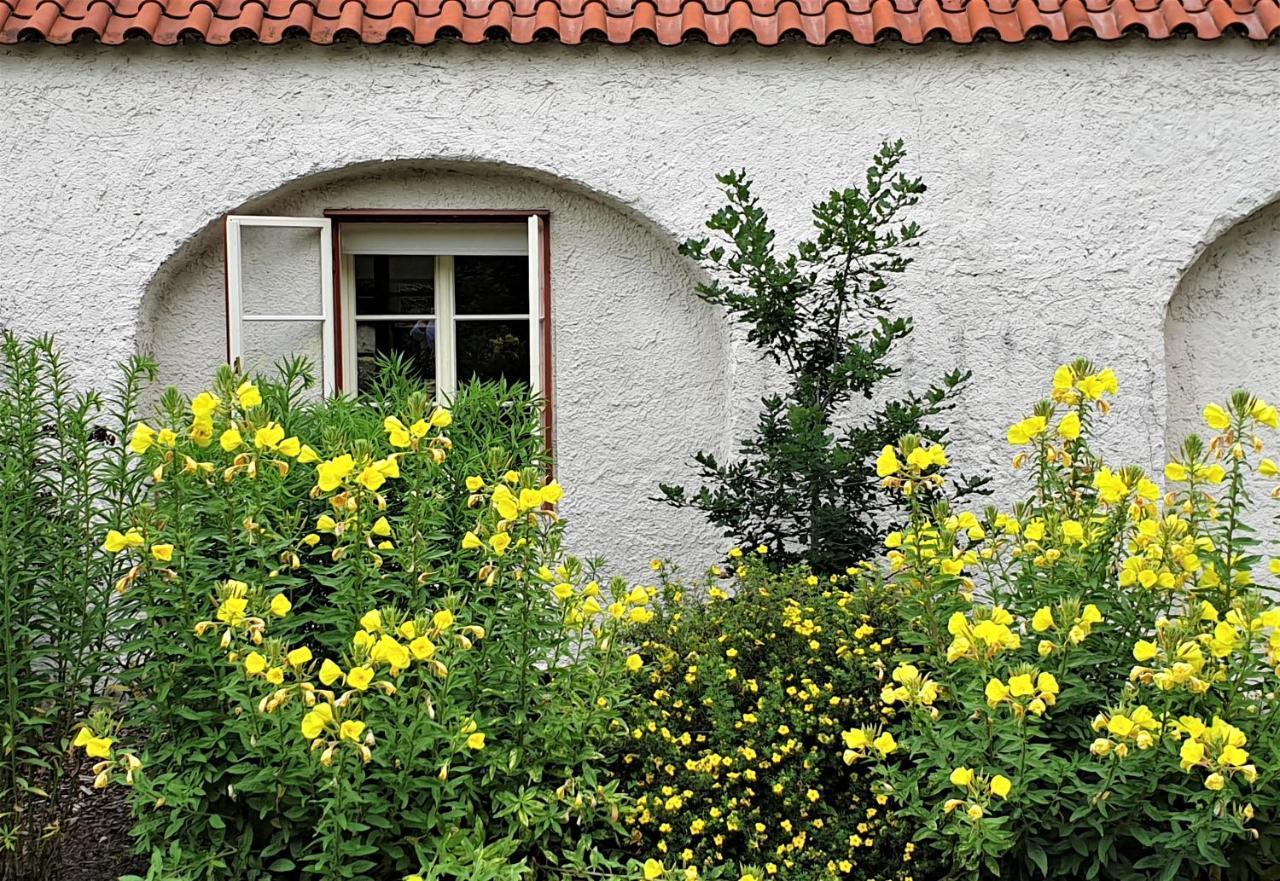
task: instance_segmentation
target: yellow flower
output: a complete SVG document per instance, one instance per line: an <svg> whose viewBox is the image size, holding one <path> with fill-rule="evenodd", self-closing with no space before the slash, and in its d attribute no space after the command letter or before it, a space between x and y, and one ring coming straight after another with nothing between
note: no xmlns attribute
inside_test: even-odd
<svg viewBox="0 0 1280 881"><path fill-rule="evenodd" d="M244 409L250 409L261 405L262 401L261 395L256 385L249 381L246 381L239 386L236 393L239 406Z"/></svg>
<svg viewBox="0 0 1280 881"><path fill-rule="evenodd" d="M1226 781L1224 776L1220 773L1214 772L1207 776L1204 782L1205 788L1212 791L1221 791L1225 786Z"/></svg>
<svg viewBox="0 0 1280 881"><path fill-rule="evenodd" d="M1007 440L1012 445L1018 446L1027 444L1034 438L1043 433L1047 424L1045 417L1036 415L1022 420L1009 428L1007 434Z"/></svg>
<svg viewBox="0 0 1280 881"><path fill-rule="evenodd" d="M1280 474L1280 467L1271 458L1263 458L1259 463L1258 470L1261 475L1267 477L1274 477Z"/></svg>
<svg viewBox="0 0 1280 881"><path fill-rule="evenodd" d="M1051 609L1048 607L1042 607L1035 612L1032 621L1032 627L1037 632L1043 632L1054 627L1055 625Z"/></svg>
<svg viewBox="0 0 1280 881"><path fill-rule="evenodd" d="M307 464L319 461L319 457L315 450L308 445L302 444L297 454L297 459L300 464Z"/></svg>
<svg viewBox="0 0 1280 881"><path fill-rule="evenodd" d="M372 526L371 530L372 534L380 537L384 537L392 535L392 529L386 517L379 517Z"/></svg>
<svg viewBox="0 0 1280 881"><path fill-rule="evenodd" d="M483 543L475 533L468 530L465 534L461 544L462 548L468 550L483 548Z"/></svg>
<svg viewBox="0 0 1280 881"><path fill-rule="evenodd" d="M322 663L319 672L320 681L326 686L330 686L342 679L344 675L340 666L333 661L326 658Z"/></svg>
<svg viewBox="0 0 1280 881"><path fill-rule="evenodd" d="M1067 440L1072 441L1078 439L1081 433L1081 421L1077 412L1071 411L1064 416L1057 429L1057 434Z"/></svg>
<svg viewBox="0 0 1280 881"><path fill-rule="evenodd" d="M896 454L894 447L890 445L884 446L877 459L876 466L878 476L882 478L888 477L899 472L901 468L901 466Z"/></svg>
<svg viewBox="0 0 1280 881"><path fill-rule="evenodd" d="M469 492L476 492L484 488L485 482L480 476L468 476L466 479L466 486Z"/></svg>
<svg viewBox="0 0 1280 881"><path fill-rule="evenodd" d="M284 439L284 429L276 423L272 422L256 430L254 436L254 444L256 448L262 449L275 450Z"/></svg>
<svg viewBox="0 0 1280 881"><path fill-rule="evenodd" d="M168 562L172 560L174 545L165 543L167 544L153 544L150 549L151 554L154 559L161 562Z"/></svg>
<svg viewBox="0 0 1280 881"><path fill-rule="evenodd" d="M363 629L372 633L380 632L383 626L383 620L380 611L375 609L365 613L358 621Z"/></svg>
<svg viewBox="0 0 1280 881"><path fill-rule="evenodd" d="M108 737L90 737L83 745L86 755L93 758L107 759L110 758L113 740Z"/></svg>
<svg viewBox="0 0 1280 881"><path fill-rule="evenodd" d="M331 706L327 702L315 706L303 719L300 726L303 735L310 740L320 736L329 724L333 722L333 714Z"/></svg>
<svg viewBox="0 0 1280 881"><path fill-rule="evenodd" d="M1230 416L1227 411L1217 404L1209 404L1204 409L1202 415L1207 426L1215 431L1223 432L1230 426Z"/></svg>
<svg viewBox="0 0 1280 881"><path fill-rule="evenodd" d="M1144 663L1151 660L1157 656L1158 652L1158 648L1156 644L1147 640L1139 640L1134 646L1132 652L1134 658L1138 661Z"/></svg>
<svg viewBox="0 0 1280 881"><path fill-rule="evenodd" d="M572 585L566 582L557 583L553 588L553 593L558 600L564 602L570 599L574 594L574 590Z"/></svg>
<svg viewBox="0 0 1280 881"><path fill-rule="evenodd" d="M144 423L140 422L135 427L130 443L130 450L137 455L142 455L150 448L155 441L156 433L154 430Z"/></svg>
<svg viewBox="0 0 1280 881"><path fill-rule="evenodd" d="M292 650L287 654L286 659L289 664L296 668L304 665L311 661L313 657L311 652L308 647L303 646Z"/></svg>
<svg viewBox="0 0 1280 881"><path fill-rule="evenodd" d="M996 678L992 678L988 683L985 689L985 695L990 706L994 707L1009 698L1009 690L1002 681Z"/></svg>
<svg viewBox="0 0 1280 881"><path fill-rule="evenodd" d="M244 664L246 673L250 676L255 676L259 675L265 671L267 664L265 657L256 651L252 651L245 657Z"/></svg>
<svg viewBox="0 0 1280 881"><path fill-rule="evenodd" d="M500 557L504 555L512 540L510 536L507 532L499 532L490 539L490 545L496 555Z"/></svg>
<svg viewBox="0 0 1280 881"><path fill-rule="evenodd" d="M973 780L974 772L970 769L964 766L953 769L948 780L955 786L963 788L969 786Z"/></svg>
<svg viewBox="0 0 1280 881"><path fill-rule="evenodd" d="M491 503L503 519L510 520L515 518L519 512L517 497L504 485L498 485L493 492Z"/></svg>
<svg viewBox="0 0 1280 881"><path fill-rule="evenodd" d="M316 521L316 527L319 532L332 532L336 527L336 522L329 514L320 514Z"/></svg>
<svg viewBox="0 0 1280 881"><path fill-rule="evenodd" d="M897 750L898 744L890 732L886 731L872 741L872 746L882 755L886 756Z"/></svg>
<svg viewBox="0 0 1280 881"><path fill-rule="evenodd" d="M455 620L454 615L448 609L437 611L433 616L432 621L435 628L442 631L447 629L452 626Z"/></svg>
<svg viewBox="0 0 1280 881"><path fill-rule="evenodd" d="M353 742L359 742L364 732L366 726L365 722L358 720L346 720L341 723L339 731L339 735L341 739Z"/></svg>
<svg viewBox="0 0 1280 881"><path fill-rule="evenodd" d="M482 732L476 732L468 735L466 742L467 748L477 751L485 749L485 741L486 735Z"/></svg>
<svg viewBox="0 0 1280 881"><path fill-rule="evenodd" d="M192 401L191 406L193 416L201 420L209 419L217 409L221 402L219 398L208 391L199 393Z"/></svg>
<svg viewBox="0 0 1280 881"><path fill-rule="evenodd" d="M270 609L273 614L278 617L284 617L289 613L292 608L291 601L282 593L274 596L270 602Z"/></svg>
<svg viewBox="0 0 1280 881"><path fill-rule="evenodd" d="M385 482L386 478L380 470L372 465L369 465L364 468L357 477L357 482L372 492L376 492Z"/></svg>
<svg viewBox="0 0 1280 881"><path fill-rule="evenodd" d="M657 860L651 858L646 860L643 866L643 876L646 881L655 881L660 878L665 874L665 869L662 863Z"/></svg>
<svg viewBox="0 0 1280 881"><path fill-rule="evenodd" d="M412 439L408 430L400 420L393 416L387 416L384 421L384 429L388 434L388 441L393 446L401 448L408 447L412 444Z"/></svg>
<svg viewBox="0 0 1280 881"><path fill-rule="evenodd" d="M1073 520L1064 520L1061 525L1064 541L1071 543L1084 543L1084 531L1083 526L1080 522Z"/></svg>
<svg viewBox="0 0 1280 881"><path fill-rule="evenodd" d="M290 457L299 457L302 447L299 440L296 436L291 436L281 441L277 446L277 451L283 455Z"/></svg>
<svg viewBox="0 0 1280 881"><path fill-rule="evenodd" d="M1008 778L998 773L990 779L989 787L992 794L1002 799L1007 798L1011 790L1012 784Z"/></svg>
<svg viewBox="0 0 1280 881"><path fill-rule="evenodd" d="M1009 679L1008 685L1009 693L1015 697L1025 697L1033 694L1035 691L1030 674L1021 674L1013 676Z"/></svg>
<svg viewBox="0 0 1280 881"><path fill-rule="evenodd" d="M426 660L434 656L436 650L434 645L426 636L419 636L411 641L409 645L409 650L416 659L420 661Z"/></svg>
<svg viewBox="0 0 1280 881"><path fill-rule="evenodd" d="M369 686L372 681L374 673L372 668L362 665L351 669L347 675L347 684L359 691L365 691Z"/></svg>
<svg viewBox="0 0 1280 881"><path fill-rule="evenodd" d="M354 459L348 454L343 454L333 459L317 465L317 481L321 491L327 492L336 489L341 483L354 469ZM300 453L299 462L304 458Z"/></svg>
<svg viewBox="0 0 1280 881"><path fill-rule="evenodd" d="M219 444L222 449L227 452L232 452L241 446L243 442L241 434L236 428L232 427L225 430L219 437Z"/></svg>
<svg viewBox="0 0 1280 881"><path fill-rule="evenodd" d="M1188 474L1186 467L1180 463L1175 461L1168 462L1164 469L1164 474L1167 480L1174 482L1183 482L1187 480Z"/></svg>
<svg viewBox="0 0 1280 881"><path fill-rule="evenodd" d="M440 429L446 428L450 426L452 422L452 416L450 410L443 408L436 408L431 415L430 420L431 426Z"/></svg>
<svg viewBox="0 0 1280 881"><path fill-rule="evenodd" d="M139 547L145 542L139 530L132 528L123 533L113 529L108 530L102 548L110 553L115 554L119 553L125 549Z"/></svg>
<svg viewBox="0 0 1280 881"><path fill-rule="evenodd" d="M551 504L556 504L561 501L564 495L564 491L561 485L557 481L553 480L545 485L541 491L544 502Z"/></svg>
<svg viewBox="0 0 1280 881"><path fill-rule="evenodd" d="M625 663L626 665L626 669L632 672L639 672L643 667L643 658L638 654L633 653L628 656Z"/></svg>

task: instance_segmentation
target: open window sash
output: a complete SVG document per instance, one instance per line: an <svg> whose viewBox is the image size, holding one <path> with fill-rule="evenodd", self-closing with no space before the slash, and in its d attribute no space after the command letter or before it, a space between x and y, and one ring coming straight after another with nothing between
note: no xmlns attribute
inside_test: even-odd
<svg viewBox="0 0 1280 881"><path fill-rule="evenodd" d="M227 215L225 224L227 268L227 361L249 372L267 370L282 358L303 354L318 362L323 395L333 395L337 387L336 375L332 220L320 217L295 217Z"/></svg>

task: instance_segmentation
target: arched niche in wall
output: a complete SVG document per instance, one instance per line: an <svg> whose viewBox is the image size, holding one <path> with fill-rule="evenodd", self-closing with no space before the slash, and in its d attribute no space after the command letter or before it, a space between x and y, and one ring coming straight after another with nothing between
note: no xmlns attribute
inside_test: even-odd
<svg viewBox="0 0 1280 881"><path fill-rule="evenodd" d="M1280 203L1272 203L1229 228L1207 247L1182 278L1167 308L1164 330L1167 399L1166 454L1172 458L1187 433L1207 434L1200 415L1205 403L1224 400L1234 389L1245 389L1273 401L1280 398Z"/></svg>
<svg viewBox="0 0 1280 881"><path fill-rule="evenodd" d="M718 539L690 512L676 512L650 501L660 481L687 480L691 452L701 448L722 453L728 423L731 374L729 333L723 317L693 294L699 271L679 254L673 239L625 207L546 177L504 168L389 162L303 179L232 210L232 214L319 216L329 209L546 209L550 212L552 368L557 474L568 489L565 509L572 519L575 550L606 555L625 572L640 572L650 558L667 556L693 565L720 548ZM215 221L173 255L154 277L144 301L138 349L156 354L164 381L189 392L201 388L226 355L223 224Z"/></svg>

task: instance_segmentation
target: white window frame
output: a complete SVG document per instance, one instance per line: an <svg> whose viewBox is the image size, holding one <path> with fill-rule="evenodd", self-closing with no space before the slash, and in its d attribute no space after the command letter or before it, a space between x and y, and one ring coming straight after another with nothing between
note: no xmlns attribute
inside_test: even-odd
<svg viewBox="0 0 1280 881"><path fill-rule="evenodd" d="M538 215L531 215L523 225L518 221L485 223L430 220L386 223L360 221L343 223L340 238L340 261L344 391L353 392L358 384L356 349L356 321L380 319L414 320L414 315L357 315L355 300L354 256L365 254L401 256L430 256L435 258L434 284L436 333L436 391L441 402L451 400L457 389L454 295L454 258L458 256L520 256L528 258L529 299L527 313L477 315L474 320L527 320L529 324L529 382L534 394L542 394L542 307L541 228Z"/></svg>
<svg viewBox="0 0 1280 881"><path fill-rule="evenodd" d="M479 320L526 318L529 322L529 375L532 392L545 398L550 391L544 387L544 361L551 353L543 351L545 322L544 276L545 212L509 212L516 217L477 221L425 217L393 223L335 217L300 217L257 215L226 215L227 360L232 364L243 363L244 321L306 321L320 323L322 338L322 391L327 397L341 391L352 392L356 389L354 255L358 253L436 256L437 396L442 402L454 397L457 385L453 324L453 257L458 256L526 256L528 268L528 312L508 316L486 315ZM242 230L249 227L318 230L319 237L318 286L322 303L320 314L244 314L244 292ZM334 295L334 222L341 224L338 297ZM342 352L336 352L338 320L341 324ZM341 358L343 389L337 386L337 364ZM448 333L440 332L448 321Z"/></svg>
<svg viewBox="0 0 1280 881"><path fill-rule="evenodd" d="M261 321L286 321L315 322L321 325L322 385L325 396L336 392L336 372L333 304L333 269L332 222L327 218L229 215L226 219L227 297L227 350L229 363L243 366L243 323ZM246 314L244 308L244 292L242 230L249 227L292 229L316 229L319 233L319 283L321 310L319 314L284 313L280 314Z"/></svg>

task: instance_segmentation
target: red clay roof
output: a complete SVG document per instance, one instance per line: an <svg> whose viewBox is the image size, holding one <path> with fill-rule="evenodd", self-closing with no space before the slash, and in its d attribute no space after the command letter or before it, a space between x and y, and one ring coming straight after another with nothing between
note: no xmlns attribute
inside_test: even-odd
<svg viewBox="0 0 1280 881"><path fill-rule="evenodd" d="M433 43L444 37L472 43L503 39L522 44L546 39L572 45L593 40L619 44L650 39L667 46L687 40L722 45L739 39L772 46L785 38L801 38L814 46L842 40L868 44L894 39L913 44L939 38L964 43L987 39L1015 42L1038 38L1061 42L1084 36L1112 40L1134 33L1158 40L1183 34L1209 40L1230 32L1263 41L1280 31L1280 0L0 0L0 44L39 39L60 44L86 38L114 45L136 38L166 45L191 40L220 44L243 40L272 44L296 35L322 45L336 41Z"/></svg>

